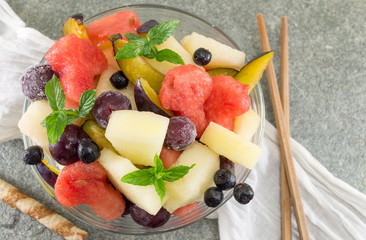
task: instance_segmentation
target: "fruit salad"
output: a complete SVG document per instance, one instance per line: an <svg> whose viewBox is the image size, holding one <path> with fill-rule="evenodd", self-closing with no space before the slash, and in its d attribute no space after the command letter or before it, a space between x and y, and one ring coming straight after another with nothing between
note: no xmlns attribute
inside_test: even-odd
<svg viewBox="0 0 366 240"><path fill-rule="evenodd" d="M217 207L223 202L223 191L234 189L234 197L239 203L246 204L253 198L253 191L248 184L236 182L235 167L238 164L252 170L261 155L261 148L250 141L260 124L260 118L251 108L250 92L261 78L266 67L273 56L273 52L265 53L245 64L245 53L198 33L193 32L179 40L174 37L174 32L179 30L179 21L175 20L160 23L153 19L142 23L134 11L122 11L85 25L82 14L75 14L66 20L63 27L63 37L57 40L45 56L46 62L28 68L21 79L23 93L31 102L18 124L21 131L37 144L25 149L24 160L26 164L35 165L41 176L53 188L57 200L62 206L72 207L85 204L102 219L113 221L129 214L136 223L146 227L159 227L166 223L172 215L181 217L195 210L199 202L203 202L209 207ZM56 168L45 159L45 154L57 162Z"/></svg>

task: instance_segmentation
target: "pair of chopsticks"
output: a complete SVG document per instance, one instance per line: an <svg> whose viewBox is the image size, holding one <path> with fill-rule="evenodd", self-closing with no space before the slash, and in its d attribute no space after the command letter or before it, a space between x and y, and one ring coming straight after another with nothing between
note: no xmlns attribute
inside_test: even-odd
<svg viewBox="0 0 366 240"><path fill-rule="evenodd" d="M291 224L291 204L292 202L298 228L300 239L305 240L309 239L309 234L298 184L290 147L290 128L289 105L289 92L288 83L289 79L288 74L288 41L287 18L283 17L281 21L281 98L278 88L273 62L271 61L267 68L267 74L275 116L276 124L278 131L281 153L281 211L282 217L281 221L282 239L292 239ZM270 51L270 47L264 19L263 14L258 14L257 19L263 52Z"/></svg>

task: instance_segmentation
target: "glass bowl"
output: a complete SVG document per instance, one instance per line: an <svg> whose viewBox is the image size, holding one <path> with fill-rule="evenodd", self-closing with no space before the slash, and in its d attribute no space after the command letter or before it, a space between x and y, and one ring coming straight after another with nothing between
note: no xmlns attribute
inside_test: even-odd
<svg viewBox="0 0 366 240"><path fill-rule="evenodd" d="M137 13L142 23L151 19L154 19L160 22L171 20L179 20L180 22L174 34L178 41L183 37L194 31L230 46L238 49L238 46L221 30L196 16L178 9L164 6L152 5L130 5L109 10L96 15L85 21L86 25L94 21L113 14L117 12L131 10ZM63 208L77 218L88 224L102 229L124 234L133 234L138 235L162 233L178 229L188 225L203 218L217 210L224 203L231 198L233 194L232 190L228 191L224 191L224 200L220 206L213 208L208 207L202 202L199 203L197 209L190 213L184 216L178 217L172 215L169 221L165 225L155 228L150 228L144 227L135 223L132 218L128 215L114 221L107 221L97 216L86 206L82 205L75 207L65 207ZM260 116L261 122L259 127L252 140L255 144L259 144L262 138L264 129L264 104L262 91L259 83L250 94L252 102L251 107ZM32 166L34 174L37 179L50 196L54 197L53 188L46 183L40 175L35 166ZM250 171L242 166L236 165L235 170L238 182L244 182ZM27 137L23 135L24 145L26 148L35 144ZM25 112L31 101L25 100L23 112ZM57 168L58 166L54 160L46 157L49 162Z"/></svg>

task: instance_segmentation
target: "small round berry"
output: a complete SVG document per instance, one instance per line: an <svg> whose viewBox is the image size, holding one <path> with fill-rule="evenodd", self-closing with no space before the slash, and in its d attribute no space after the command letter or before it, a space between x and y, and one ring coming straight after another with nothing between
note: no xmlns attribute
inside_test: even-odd
<svg viewBox="0 0 366 240"><path fill-rule="evenodd" d="M234 174L228 169L220 169L215 173L214 177L214 181L217 187L222 190L226 190L230 189L234 187L236 183L236 178Z"/></svg>
<svg viewBox="0 0 366 240"><path fill-rule="evenodd" d="M128 79L122 71L117 71L110 77L110 81L113 86L117 89L125 89L128 85L129 81Z"/></svg>
<svg viewBox="0 0 366 240"><path fill-rule="evenodd" d="M88 164L93 162L97 160L100 156L100 152L99 148L96 143L94 143L91 139L85 138L87 139L83 139L79 140L77 152L78 152L78 156L84 163Z"/></svg>
<svg viewBox="0 0 366 240"><path fill-rule="evenodd" d="M193 58L194 62L198 65L203 66L208 64L211 60L212 55L210 51L206 49L202 48L198 48L194 53Z"/></svg>
<svg viewBox="0 0 366 240"><path fill-rule="evenodd" d="M23 159L26 164L30 165L34 165L41 162L44 157L43 149L39 146L35 145L35 146L28 147L24 152L24 156Z"/></svg>
<svg viewBox="0 0 366 240"><path fill-rule="evenodd" d="M223 200L223 191L216 187L211 187L206 190L204 194L204 201L207 206L212 207L217 207Z"/></svg>
<svg viewBox="0 0 366 240"><path fill-rule="evenodd" d="M249 185L245 183L240 183L236 185L234 189L234 197L238 202L242 204L246 204L250 202L253 198L254 196L254 192L250 185Z"/></svg>

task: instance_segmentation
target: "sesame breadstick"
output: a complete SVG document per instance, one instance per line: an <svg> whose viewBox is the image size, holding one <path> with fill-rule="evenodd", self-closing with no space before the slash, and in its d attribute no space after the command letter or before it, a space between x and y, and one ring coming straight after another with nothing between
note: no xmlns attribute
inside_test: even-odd
<svg viewBox="0 0 366 240"><path fill-rule="evenodd" d="M79 228L69 221L63 217L32 198L23 193L18 189L1 179L0 180L0 199L6 203L11 207L19 210L25 213L38 221L44 225L51 230L68 240L84 240L87 236L87 232Z"/></svg>

